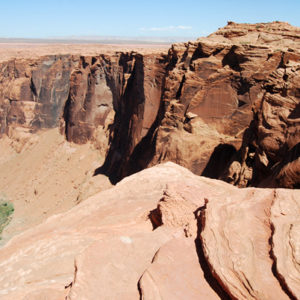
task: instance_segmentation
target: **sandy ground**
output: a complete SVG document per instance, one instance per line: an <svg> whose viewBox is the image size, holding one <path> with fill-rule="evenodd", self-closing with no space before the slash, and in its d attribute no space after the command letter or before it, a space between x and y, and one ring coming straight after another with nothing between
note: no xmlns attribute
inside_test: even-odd
<svg viewBox="0 0 300 300"><path fill-rule="evenodd" d="M83 55L112 54L111 53L122 51L123 52L137 51L144 54L157 53L166 53L171 45L161 44L113 44L109 45L101 44L54 44L32 43L0 43L0 62L5 61L16 58L23 58L25 59L34 58L46 55L66 54Z"/></svg>
<svg viewBox="0 0 300 300"><path fill-rule="evenodd" d="M14 140L4 137L0 139L0 196L3 200L10 201L14 204L15 210L12 220L3 232L1 243L3 244L14 235L40 223L51 215L68 210L80 201L97 192L111 187L109 180L104 175L100 175L93 177L94 170L102 164L104 158L100 156L99 151L89 144L83 145L78 145L66 142L63 136L59 134L58 129L51 129L35 134L31 134L30 138L25 140Z"/></svg>

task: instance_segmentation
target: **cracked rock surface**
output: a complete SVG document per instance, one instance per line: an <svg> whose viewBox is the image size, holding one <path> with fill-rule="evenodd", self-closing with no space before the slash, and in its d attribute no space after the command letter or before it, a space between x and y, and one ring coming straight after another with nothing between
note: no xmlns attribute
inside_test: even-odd
<svg viewBox="0 0 300 300"><path fill-rule="evenodd" d="M300 194L298 190L267 189L246 188L240 189L221 181L197 176L186 169L172 163L167 163L150 168L126 178L112 188L92 196L69 211L49 218L43 223L12 238L0 251L0 299L100 299L214 299L299 299L299 220Z"/></svg>

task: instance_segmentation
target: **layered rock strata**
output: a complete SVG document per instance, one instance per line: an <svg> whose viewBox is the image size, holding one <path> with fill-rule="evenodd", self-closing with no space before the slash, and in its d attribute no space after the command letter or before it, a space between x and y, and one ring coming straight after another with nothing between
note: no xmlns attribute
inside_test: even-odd
<svg viewBox="0 0 300 300"><path fill-rule="evenodd" d="M299 89L299 51L300 29L281 22L250 24L236 24L230 21L228 25L209 36L193 42L173 45L167 54L120 53L90 56L66 55L49 56L33 60L14 60L1 63L0 70L0 132L12 136L17 127L29 131L45 128L59 127L68 140L78 143L93 141L106 156L106 161L95 173L106 173L114 183L130 174L164 161L173 161L198 174L213 178L218 178L242 187L250 186L299 187Z"/></svg>
<svg viewBox="0 0 300 300"><path fill-rule="evenodd" d="M165 160L172 160L188 168L197 174L221 179L241 187L250 186L273 186L294 188L299 186L300 172L299 153L299 110L300 100L299 93L300 29L293 27L286 23L277 22L261 24L237 24L229 22L227 26L206 38L202 38L193 43L174 45L169 52L169 66L163 98L169 104L156 134L154 157L150 164L154 164Z"/></svg>
<svg viewBox="0 0 300 300"><path fill-rule="evenodd" d="M242 190L221 181L196 176L182 167L171 163L167 163L148 169L124 179L113 188L95 195L65 213L50 217L46 222L15 237L0 250L0 291L1 299L96 299L100 296L104 299L204 299L299 299L299 255L298 246L300 238L297 228L299 221L300 194L298 190L264 189L247 188Z"/></svg>

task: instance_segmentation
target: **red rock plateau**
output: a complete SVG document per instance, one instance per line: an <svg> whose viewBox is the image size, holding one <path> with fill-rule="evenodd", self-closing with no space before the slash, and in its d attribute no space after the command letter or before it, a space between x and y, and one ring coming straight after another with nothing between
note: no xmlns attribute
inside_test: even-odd
<svg viewBox="0 0 300 300"><path fill-rule="evenodd" d="M159 299L300 299L299 246L300 190L246 188L240 189L224 182L195 175L186 169L172 163L166 163L140 172L124 179L114 187L94 195L65 213L52 216L45 222L11 239L0 251L0 299Z"/></svg>
<svg viewBox="0 0 300 300"><path fill-rule="evenodd" d="M2 233L0 253L0 299L76 300L83 299L300 299L300 112L300 29L283 22L240 24L229 22L227 26L198 41L171 45L169 50L164 47L141 47L133 51L132 46L64 45L1 45L0 53L0 199L12 202L15 208L14 216Z"/></svg>

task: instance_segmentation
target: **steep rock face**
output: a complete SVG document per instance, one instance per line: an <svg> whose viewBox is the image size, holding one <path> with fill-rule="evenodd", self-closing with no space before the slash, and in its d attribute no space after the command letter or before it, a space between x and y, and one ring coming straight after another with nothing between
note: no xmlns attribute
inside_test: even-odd
<svg viewBox="0 0 300 300"><path fill-rule="evenodd" d="M28 131L59 126L68 141L82 144L91 141L107 156L105 162L94 174L105 173L113 182L117 182L126 176L163 161L172 161L188 168L195 173L209 177L221 179L241 187L252 186L299 187L299 81L300 33L299 29L282 22L251 24L229 24L206 38L201 38L194 42L173 45L167 54L118 53L92 56L64 55L50 56L33 60L15 60L2 63L0 69L0 116L1 132L13 137L15 127L22 127Z"/></svg>
<svg viewBox="0 0 300 300"><path fill-rule="evenodd" d="M222 179L242 187L249 186L272 186L294 188L299 186L300 175L299 152L299 105L300 101L299 88L300 30L286 23L274 22L263 24L239 24L231 23L209 37L214 40L229 39L235 43L241 42L246 49L257 52L252 59L249 55L244 57L246 61L241 64L241 75L252 71L251 64L255 59L257 63L252 79L260 83L261 93L256 97L252 97L253 120L244 134L242 146L238 152L233 156L229 166L215 177ZM260 53L264 54L259 61Z"/></svg>
<svg viewBox="0 0 300 300"><path fill-rule="evenodd" d="M61 127L61 133L65 132L67 140L79 143L84 143L93 139L95 130L99 125L103 125L113 106L113 99L112 92L106 81L107 76L104 69L105 61L104 57L85 57L67 55L63 56L54 56L42 57L35 61L17 60L1 63L1 93L0 98L1 112L1 134L6 133L11 136L11 131L16 127L21 127L29 131L46 128Z"/></svg>
<svg viewBox="0 0 300 300"><path fill-rule="evenodd" d="M279 22L256 24L237 24L230 22L227 26L206 38L202 38L195 42L173 45L168 54L166 62L166 73L163 85L161 106L155 121L147 134L137 145L132 153L123 153L127 158L113 162L110 158L106 163L115 165L115 176L119 178L164 161L172 161L188 168L195 173L214 178L219 178L242 187L259 185L270 186L297 187L299 183L299 153L297 145L299 138L298 108L299 104L298 71L300 30L285 23ZM121 160L129 162L124 165Z"/></svg>
<svg viewBox="0 0 300 300"><path fill-rule="evenodd" d="M199 174L214 178L220 178L239 186L258 185L268 176L275 176L272 186L295 187L299 184L299 153L297 145L300 141L299 130L299 57L300 30L285 23L275 23L250 25L232 23L208 37L200 39L196 42L183 45L174 45L169 52L170 69L168 73L163 99L169 104L161 125L158 129L155 155L152 163L168 160L172 160ZM233 147L238 148L241 141L241 133L248 128L242 139L242 148L236 153ZM210 130L203 126L203 122L209 126ZM211 133L211 128L215 128L215 134ZM270 186L270 180L265 184ZM211 154L215 146L215 152Z"/></svg>
<svg viewBox="0 0 300 300"><path fill-rule="evenodd" d="M115 108L116 113L112 130L113 133L109 150L104 164L99 171L104 172L110 176L112 181L118 181L129 174L133 173L141 169L138 161L141 159L140 154L146 155L146 162L151 150L147 142L146 145L147 149L143 148L140 152L139 147L143 140L152 135L153 129L157 127L157 117L160 113L161 109L161 95L163 86L165 71L165 58L161 56L145 55L147 56L136 55L130 64L131 70L131 74L126 74L123 93L116 103ZM138 156L134 153L138 150Z"/></svg>
<svg viewBox="0 0 300 300"><path fill-rule="evenodd" d="M264 93L263 97L256 99L253 107L254 115L253 121L245 133L243 141L243 145L238 155L234 159L233 164L238 161L237 168L230 169L224 174L223 179L241 186L251 185L274 186L294 188L299 186L300 175L299 154L299 143L300 139L299 130L299 106L300 102L299 87L299 78L300 80L299 65L300 53L296 54L282 51L280 63L276 69L271 74L265 78L263 85Z"/></svg>
<svg viewBox="0 0 300 300"><path fill-rule="evenodd" d="M113 92L117 94L117 91L121 89L118 85L113 91L108 84L112 79L116 79L113 86L118 82L120 86L120 82L118 66L114 66L118 70L113 70L111 75L109 74L105 57L102 57L80 57L79 64L72 72L70 78L70 91L65 106L61 129L63 131L64 129L67 140L82 144L92 139L96 128L100 125L105 126L105 121L109 114L113 109ZM113 78L114 75L118 78Z"/></svg>
<svg viewBox="0 0 300 300"><path fill-rule="evenodd" d="M66 123L65 131L67 139L79 143L84 143L93 139L93 135L95 131L99 126L104 127L110 124L112 156L128 156L132 151L140 139L145 135L152 124L159 108L161 88L162 76L159 72L163 67L159 63L160 56L150 55L143 55L132 52L133 53L118 53L108 56L102 55L98 57L81 57L78 67L72 72L70 80L70 91L64 113L64 119Z"/></svg>
<svg viewBox="0 0 300 300"><path fill-rule="evenodd" d="M70 56L72 55L43 57L36 60L14 60L2 63L0 67L1 85L0 93L1 123L1 134L5 133L12 136L12 130L17 127L22 127L28 131L46 128L60 127L61 132L66 135L67 140L81 144L91 141L95 141L102 146L111 142L110 158L119 164L126 165L126 160L132 152L135 146L147 133L156 117L160 104L164 67L163 58L159 54L144 55L133 53L117 53L109 55L89 56ZM119 161L121 156L125 161ZM107 169L114 169L113 165Z"/></svg>
<svg viewBox="0 0 300 300"><path fill-rule="evenodd" d="M1 113L0 117L1 129L1 134L8 133L10 129L16 126L20 126L31 129L48 128L52 128L58 126L58 122L69 91L69 78L73 63L71 56L66 55L64 56L50 56L35 61L15 60L1 63L0 68L0 80L1 84L0 95L0 105Z"/></svg>
<svg viewBox="0 0 300 300"><path fill-rule="evenodd" d="M50 217L46 222L15 237L0 250L0 291L1 299L96 299L101 295L106 299L185 299L299 299L299 255L298 250L299 232L298 228L299 220L299 190L261 189L250 188L240 189L223 182L196 176L189 171L170 162L148 169L124 179L113 188L95 195L63 214Z"/></svg>

